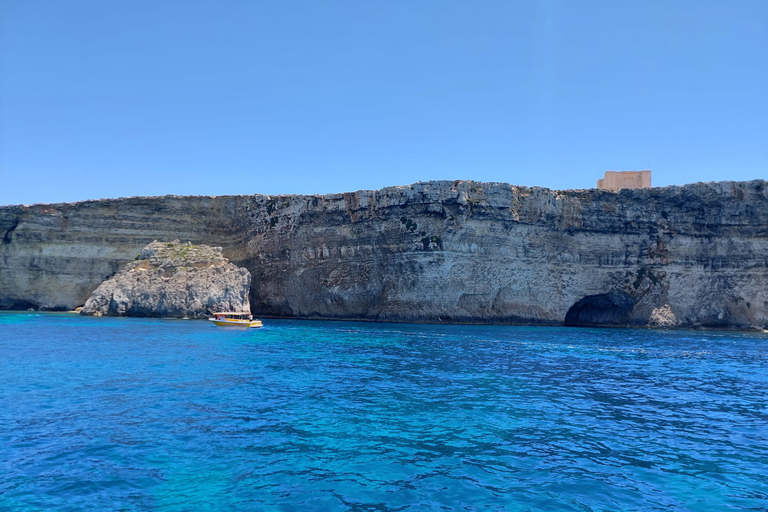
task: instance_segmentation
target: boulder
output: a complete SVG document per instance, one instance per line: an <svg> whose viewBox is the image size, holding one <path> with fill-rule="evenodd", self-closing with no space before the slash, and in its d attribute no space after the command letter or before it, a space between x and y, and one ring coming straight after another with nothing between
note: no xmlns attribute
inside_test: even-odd
<svg viewBox="0 0 768 512"><path fill-rule="evenodd" d="M245 268L238 267L222 256L222 248L203 245L182 244L178 240L168 243L155 241L147 245L126 268L102 283L91 295L81 310L81 315L189 318L205 318L218 311L250 312L249 295L251 275Z"/></svg>

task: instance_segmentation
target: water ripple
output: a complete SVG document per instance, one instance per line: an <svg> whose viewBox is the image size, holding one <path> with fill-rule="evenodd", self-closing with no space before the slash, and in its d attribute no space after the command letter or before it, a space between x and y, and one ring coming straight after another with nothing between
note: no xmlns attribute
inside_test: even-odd
<svg viewBox="0 0 768 512"><path fill-rule="evenodd" d="M193 321L85 318L75 316L0 313L0 510L513 510L602 511L625 510L768 510L768 337L764 334L680 332L547 328L394 325L270 320L259 332L227 331Z"/></svg>

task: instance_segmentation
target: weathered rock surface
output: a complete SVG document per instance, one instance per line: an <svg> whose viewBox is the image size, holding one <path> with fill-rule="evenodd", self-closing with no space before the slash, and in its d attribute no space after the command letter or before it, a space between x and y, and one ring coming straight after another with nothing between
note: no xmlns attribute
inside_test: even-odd
<svg viewBox="0 0 768 512"><path fill-rule="evenodd" d="M250 312L249 297L251 275L246 269L237 267L222 256L221 248L202 245L182 244L177 240L170 243L153 242L146 246L126 268L99 285L86 302L80 313L84 315L135 316L187 318L205 318L218 311Z"/></svg>
<svg viewBox="0 0 768 512"><path fill-rule="evenodd" d="M649 319L649 326L660 328L670 328L679 326L679 322L668 304L666 304L653 310Z"/></svg>
<svg viewBox="0 0 768 512"><path fill-rule="evenodd" d="M495 183L443 181L325 196L253 196L133 198L66 204L0 207L0 308L70 309L81 304L104 279L126 265L143 245L154 239L180 239L223 246L223 255L253 274L250 301L254 315L267 316L404 321L519 323L591 325L658 325L671 323L683 327L753 328L768 325L768 188L763 180L747 182L698 183L684 186L620 191L587 190L557 191Z"/></svg>

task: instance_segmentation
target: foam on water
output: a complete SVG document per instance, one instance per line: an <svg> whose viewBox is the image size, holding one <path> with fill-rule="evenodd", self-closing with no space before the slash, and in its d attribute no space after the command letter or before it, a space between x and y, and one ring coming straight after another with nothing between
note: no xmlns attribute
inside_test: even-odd
<svg viewBox="0 0 768 512"><path fill-rule="evenodd" d="M203 321L91 318L62 314L1 313L0 330L0 510L521 510L594 511L633 510L768 510L768 338L765 334L510 327L447 326L293 321L267 321L263 330L229 331Z"/></svg>

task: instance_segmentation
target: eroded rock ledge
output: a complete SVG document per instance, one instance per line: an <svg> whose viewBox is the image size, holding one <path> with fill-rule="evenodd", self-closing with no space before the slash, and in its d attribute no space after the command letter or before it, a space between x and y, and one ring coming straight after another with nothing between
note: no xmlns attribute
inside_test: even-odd
<svg viewBox="0 0 768 512"><path fill-rule="evenodd" d="M218 311L250 312L249 293L251 277L247 270L236 266L223 257L221 248L202 245L183 244L176 240L169 243L155 241L146 246L125 269L103 283L93 292L81 311L82 315L93 315L189 318L205 318Z"/></svg>

